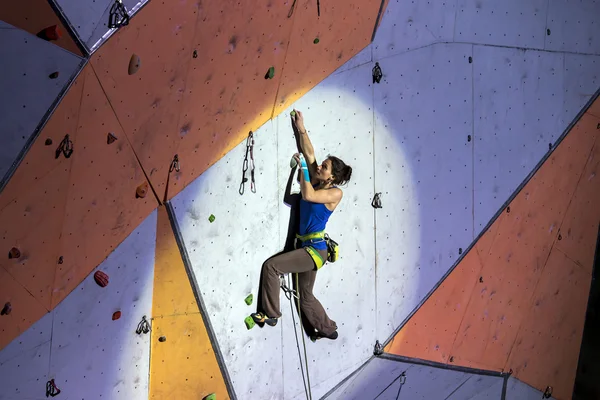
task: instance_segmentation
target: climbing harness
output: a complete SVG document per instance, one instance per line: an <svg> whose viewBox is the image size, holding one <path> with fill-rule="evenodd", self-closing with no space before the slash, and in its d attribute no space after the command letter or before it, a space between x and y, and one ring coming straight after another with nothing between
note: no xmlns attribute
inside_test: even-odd
<svg viewBox="0 0 600 400"><path fill-rule="evenodd" d="M372 70L373 78L373 83L380 83L380 81L383 75L382 72L381 67L380 67L378 62L376 62L375 65Z"/></svg>
<svg viewBox="0 0 600 400"><path fill-rule="evenodd" d="M323 231L319 231L303 235L296 235L297 240L295 244L298 245L298 241L300 242L300 247L305 249L309 254L315 263L318 271L327 261L333 263L337 261L339 257L339 244L330 238L328 234ZM317 250L311 245L322 242L325 241L327 248L327 258L325 261Z"/></svg>
<svg viewBox="0 0 600 400"><path fill-rule="evenodd" d="M68 158L72 155L73 151L73 144L71 140L70 139L68 134L66 134L56 150L55 155L55 159L58 159L61 153L65 156L63 157Z"/></svg>
<svg viewBox="0 0 600 400"><path fill-rule="evenodd" d="M147 334L151 329L149 322L146 320L146 316L145 315L142 317L142 321L138 324L136 331L136 332L138 335L142 333Z"/></svg>
<svg viewBox="0 0 600 400"><path fill-rule="evenodd" d="M57 387L54 381L54 379L52 379L47 382L46 387L46 397L54 397L61 393L61 392Z"/></svg>
<svg viewBox="0 0 600 400"><path fill-rule="evenodd" d="M306 345L304 335L302 333L302 341L304 352L304 356L306 372L306 377L304 373L304 368L302 364L302 356L300 351L300 347L294 314L292 296L288 297L286 293L286 297L290 300L290 310L292 317L294 329L302 375L306 396L307 400L312 400L312 396L308 366ZM285 284L285 280L283 276L281 276L282 289L284 285L290 293L292 293L297 300L297 307L300 325L302 326L301 308L298 279L298 275L296 272L295 275L296 290L292 290ZM291 284L290 279L289 273L288 276L288 284Z"/></svg>
<svg viewBox="0 0 600 400"><path fill-rule="evenodd" d="M130 17L127 10L123 4L121 0L115 0L115 2L111 8L109 15L109 22L108 27L112 29L113 28L118 28L122 26L128 25Z"/></svg>
<svg viewBox="0 0 600 400"><path fill-rule="evenodd" d="M255 181L255 177L254 172L255 168L253 154L254 140L253 133L254 132L250 131L246 143L246 151L245 158L243 164L243 171L242 180L239 191L240 195L244 195L244 185L249 179L245 177L250 163L251 188L252 193L256 193ZM248 155L250 155L250 160L248 159Z"/></svg>
<svg viewBox="0 0 600 400"><path fill-rule="evenodd" d="M376 193L371 203L372 207L377 208L382 208L381 201L381 192L377 193Z"/></svg>

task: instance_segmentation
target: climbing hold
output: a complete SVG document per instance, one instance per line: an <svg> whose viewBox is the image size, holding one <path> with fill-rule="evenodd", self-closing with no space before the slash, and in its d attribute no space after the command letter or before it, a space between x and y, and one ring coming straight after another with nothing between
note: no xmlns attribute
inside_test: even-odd
<svg viewBox="0 0 600 400"><path fill-rule="evenodd" d="M13 247L9 252L9 256L8 254L9 259L16 259L20 258L21 254L20 250L15 247Z"/></svg>
<svg viewBox="0 0 600 400"><path fill-rule="evenodd" d="M203 398L202 400L215 400L217 399L216 394L217 393L212 393L208 395Z"/></svg>
<svg viewBox="0 0 600 400"><path fill-rule="evenodd" d="M562 235L560 234L559 233L558 238L559 241L562 240Z"/></svg>
<svg viewBox="0 0 600 400"><path fill-rule="evenodd" d="M252 329L256 324L252 317L251 316L247 316L244 321L248 330Z"/></svg>
<svg viewBox="0 0 600 400"><path fill-rule="evenodd" d="M117 138L113 133L108 133L107 138L107 144L111 144L118 139Z"/></svg>
<svg viewBox="0 0 600 400"><path fill-rule="evenodd" d="M121 316L121 311L117 311L113 313L112 318L113 322L115 320L118 320Z"/></svg>
<svg viewBox="0 0 600 400"><path fill-rule="evenodd" d="M48 146L52 145L53 142L51 138L47 138L45 141L45 145Z"/></svg>
<svg viewBox="0 0 600 400"><path fill-rule="evenodd" d="M212 213L209 217L209 222L211 223L215 221L215 217Z"/></svg>
<svg viewBox="0 0 600 400"><path fill-rule="evenodd" d="M459 255L461 255L463 250L461 249L463 248L459 248L459 252L458 250Z"/></svg>
<svg viewBox="0 0 600 400"><path fill-rule="evenodd" d="M164 336L160 336L158 340L160 341L158 342L164 342L166 341L166 337Z"/></svg>
<svg viewBox="0 0 600 400"><path fill-rule="evenodd" d="M297 167L297 162L295 158L293 156L290 161L290 168L292 168L292 169Z"/></svg>
<svg viewBox="0 0 600 400"><path fill-rule="evenodd" d="M141 62L140 57L135 54L133 54L130 59L128 70L128 74L131 75L135 74L139 69L141 64Z"/></svg>
<svg viewBox="0 0 600 400"><path fill-rule="evenodd" d="M471 56L468 58L468 62L471 64L473 62L473 58Z"/></svg>
<svg viewBox="0 0 600 400"><path fill-rule="evenodd" d="M63 264L64 260L63 261L63 256L60 256L58 260L58 264Z"/></svg>
<svg viewBox="0 0 600 400"><path fill-rule="evenodd" d="M193 53L193 58L197 58L198 57L198 53L197 50L194 50Z"/></svg>
<svg viewBox="0 0 600 400"><path fill-rule="evenodd" d="M62 32L58 26L57 25L53 25L42 30L36 35L40 38L48 41L61 39L60 38L62 37Z"/></svg>
<svg viewBox="0 0 600 400"><path fill-rule="evenodd" d="M296 113L295 110L293 110L290 112L290 116L292 117L295 117Z"/></svg>
<svg viewBox="0 0 600 400"><path fill-rule="evenodd" d="M109 278L107 274L101 271L96 271L94 275L94 279L97 284L101 287L105 287L107 286L109 282Z"/></svg>
<svg viewBox="0 0 600 400"><path fill-rule="evenodd" d="M313 42L314 44L318 44L319 42L319 38L315 38Z"/></svg>
<svg viewBox="0 0 600 400"><path fill-rule="evenodd" d="M248 305L251 305L253 301L253 294L249 294L245 299L245 303Z"/></svg>
<svg viewBox="0 0 600 400"><path fill-rule="evenodd" d="M148 190L148 186L147 182L145 182L143 183L137 187L136 192L136 198L144 198L146 195Z"/></svg>
<svg viewBox="0 0 600 400"><path fill-rule="evenodd" d="M480 276L479 281L481 283L483 283L483 278L484 277Z"/></svg>
<svg viewBox="0 0 600 400"><path fill-rule="evenodd" d="M551 35L551 30L549 29L547 29L547 34L548 36Z"/></svg>
<svg viewBox="0 0 600 400"><path fill-rule="evenodd" d="M452 355L449 359L449 362L453 362L454 361L454 357Z"/></svg>
<svg viewBox="0 0 600 400"><path fill-rule="evenodd" d="M507 209L507 213L510 213L510 206L508 206Z"/></svg>
<svg viewBox="0 0 600 400"><path fill-rule="evenodd" d="M4 306L0 312L0 315L5 316L3 315L8 315L10 314L12 310L12 306L10 302L6 302Z"/></svg>
<svg viewBox="0 0 600 400"><path fill-rule="evenodd" d="M381 192L377 193L376 193L371 203L372 207L377 208L382 208L381 201Z"/></svg>
<svg viewBox="0 0 600 400"><path fill-rule="evenodd" d="M468 135L468 142L471 142L472 138L471 135Z"/></svg>
<svg viewBox="0 0 600 400"><path fill-rule="evenodd" d="M378 62L376 62L375 65L372 70L373 79L373 83L380 83L380 81L383 75L382 72L381 67L380 67Z"/></svg>
<svg viewBox="0 0 600 400"><path fill-rule="evenodd" d="M265 76L265 79L272 79L274 77L275 71L274 67L270 67Z"/></svg>
<svg viewBox="0 0 600 400"><path fill-rule="evenodd" d="M59 72L57 71L52 73L49 76L50 79L54 79L58 78L59 74Z"/></svg>

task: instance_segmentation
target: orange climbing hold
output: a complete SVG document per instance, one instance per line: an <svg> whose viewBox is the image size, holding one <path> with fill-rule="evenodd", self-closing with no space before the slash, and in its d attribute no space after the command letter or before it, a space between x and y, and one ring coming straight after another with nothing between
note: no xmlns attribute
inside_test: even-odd
<svg viewBox="0 0 600 400"><path fill-rule="evenodd" d="M102 287L106 287L107 286L109 282L109 278L107 274L101 271L97 271L94 275L94 279L98 285Z"/></svg>

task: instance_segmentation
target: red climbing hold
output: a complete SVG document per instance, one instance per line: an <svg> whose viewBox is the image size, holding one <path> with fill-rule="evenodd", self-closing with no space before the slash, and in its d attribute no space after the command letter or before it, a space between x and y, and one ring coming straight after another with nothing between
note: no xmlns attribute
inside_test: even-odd
<svg viewBox="0 0 600 400"><path fill-rule="evenodd" d="M61 38L62 36L62 32L58 26L57 25L53 25L44 29L37 34L38 37L48 41L53 40L57 40Z"/></svg>
<svg viewBox="0 0 600 400"><path fill-rule="evenodd" d="M113 322L115 320L118 320L121 316L121 311L117 311L113 313L112 318Z"/></svg>
<svg viewBox="0 0 600 400"><path fill-rule="evenodd" d="M94 279L98 285L102 287L106 287L107 286L109 282L109 278L107 274L101 271L97 271L94 275Z"/></svg>
<svg viewBox="0 0 600 400"><path fill-rule="evenodd" d="M20 258L21 254L19 249L15 247L13 247L9 252L9 256L8 254L9 259L16 259Z"/></svg>

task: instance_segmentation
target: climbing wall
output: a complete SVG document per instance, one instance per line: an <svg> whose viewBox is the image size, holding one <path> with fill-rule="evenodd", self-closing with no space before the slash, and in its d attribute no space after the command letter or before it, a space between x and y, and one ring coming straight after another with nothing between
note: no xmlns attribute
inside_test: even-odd
<svg viewBox="0 0 600 400"><path fill-rule="evenodd" d="M373 358L363 366L351 377L323 398L328 400L389 399L424 399L471 400L500 400L502 392L504 378L500 376L490 376L445 369L434 366L415 364L380 358ZM521 397L514 397L506 396L507 400L524 399Z"/></svg>
<svg viewBox="0 0 600 400"><path fill-rule="evenodd" d="M0 398L12 399L45 398L46 381L53 379L56 386L62 392L59 396L71 398L147 398L150 349L150 334L135 334L143 315L150 319L152 308L156 213L149 215L104 262L99 265L67 298L52 311L46 314L0 352L0 375L2 379L3 392ZM108 275L108 286L102 287L96 283L94 275L98 270ZM30 305L15 302L11 315L21 313L20 309ZM115 312L120 312L120 317L115 319Z"/></svg>
<svg viewBox="0 0 600 400"><path fill-rule="evenodd" d="M55 26L58 28L57 37L51 37L51 42L69 51L78 56L82 56L82 52L74 37L71 34L63 19L55 10L47 0L26 0L22 1L5 3L0 11L0 20L35 35L41 34L42 37L46 37L43 32L49 27L53 32Z"/></svg>
<svg viewBox="0 0 600 400"><path fill-rule="evenodd" d="M152 312L153 326L151 348L149 399L177 398L182 399L203 398L213 393L220 399L225 399L228 395L226 381L219 365L219 349L211 339L212 334L200 312L174 233L167 209L163 206L158 209L156 255L154 273L154 286Z"/></svg>
<svg viewBox="0 0 600 400"><path fill-rule="evenodd" d="M557 399L571 398L580 347L600 214L594 205L600 200L600 186L596 180L600 157L600 118L586 112L556 149L504 210L457 267L393 339L385 350L391 353L430 359L446 363L514 372L514 376L539 389L552 386Z"/></svg>
<svg viewBox="0 0 600 400"><path fill-rule="evenodd" d="M0 152L0 183L2 188L9 177L8 173L15 166L20 154L33 139L39 124L49 109L57 101L64 88L78 71L82 62L81 58L45 40L11 25L0 26L0 68L3 72L0 78L0 89L2 93L12 95L3 97L1 104L0 118L3 122L0 131L4 143ZM59 73L54 77L53 73Z"/></svg>

